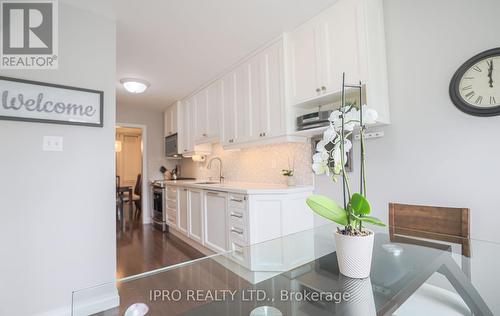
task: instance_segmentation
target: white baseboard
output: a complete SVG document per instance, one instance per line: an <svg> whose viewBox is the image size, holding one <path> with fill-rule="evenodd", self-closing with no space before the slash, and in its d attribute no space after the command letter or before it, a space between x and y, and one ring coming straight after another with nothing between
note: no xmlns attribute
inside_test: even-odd
<svg viewBox="0 0 500 316"><path fill-rule="evenodd" d="M112 283L73 293L73 303L74 307L72 316L86 316L117 307L120 303L118 291L115 284Z"/></svg>

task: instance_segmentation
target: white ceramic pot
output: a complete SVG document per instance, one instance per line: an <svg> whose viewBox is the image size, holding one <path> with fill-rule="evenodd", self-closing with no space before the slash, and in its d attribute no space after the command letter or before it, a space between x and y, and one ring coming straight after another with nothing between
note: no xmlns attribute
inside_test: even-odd
<svg viewBox="0 0 500 316"><path fill-rule="evenodd" d="M370 273L374 238L374 234L372 231L368 230L371 234L367 236L351 236L345 235L335 232L336 251L340 272L347 277L361 279L369 277Z"/></svg>

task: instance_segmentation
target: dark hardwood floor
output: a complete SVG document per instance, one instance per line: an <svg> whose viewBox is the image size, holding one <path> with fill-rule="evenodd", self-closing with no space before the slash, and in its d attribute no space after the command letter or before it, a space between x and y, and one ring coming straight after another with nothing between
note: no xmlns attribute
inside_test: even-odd
<svg viewBox="0 0 500 316"><path fill-rule="evenodd" d="M151 311L146 315L179 315L195 308L211 302L211 300L193 302L184 300L178 301L152 301L150 296L152 290L178 290L184 293L188 290L194 289L198 290L237 289L250 286L248 282L240 278L211 258L192 265L187 265L145 277L117 283L120 299L120 306L94 315L97 316L114 316L123 315L126 309L131 305L138 302L146 303ZM132 227L124 231L117 230L117 279L203 257L204 255L178 238L168 233L164 234L150 225L143 225L136 221Z"/></svg>
<svg viewBox="0 0 500 316"><path fill-rule="evenodd" d="M178 238L168 233L163 233L149 224L143 225L140 221L135 221L131 227L127 227L125 231L117 229L117 278L119 279L160 268L184 262L203 257L204 255Z"/></svg>

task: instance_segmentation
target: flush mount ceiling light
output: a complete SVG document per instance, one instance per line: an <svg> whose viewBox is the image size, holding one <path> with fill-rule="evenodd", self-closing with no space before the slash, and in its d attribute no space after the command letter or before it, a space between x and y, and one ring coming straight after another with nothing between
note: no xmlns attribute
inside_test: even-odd
<svg viewBox="0 0 500 316"><path fill-rule="evenodd" d="M143 93L150 85L150 83L144 80L132 78L125 78L120 80L120 82L128 92L138 94Z"/></svg>

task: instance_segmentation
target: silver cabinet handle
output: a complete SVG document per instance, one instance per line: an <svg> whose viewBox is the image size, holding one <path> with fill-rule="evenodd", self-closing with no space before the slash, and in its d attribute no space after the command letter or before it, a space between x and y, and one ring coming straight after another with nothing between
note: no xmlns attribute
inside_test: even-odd
<svg viewBox="0 0 500 316"><path fill-rule="evenodd" d="M316 91L318 93L322 90L319 88L317 88Z"/></svg>
<svg viewBox="0 0 500 316"><path fill-rule="evenodd" d="M230 201L241 203L244 201L240 199L238 199L230 198Z"/></svg>
<svg viewBox="0 0 500 316"><path fill-rule="evenodd" d="M231 211L230 216L238 218L243 218L243 214L234 212L232 212Z"/></svg>
<svg viewBox="0 0 500 316"><path fill-rule="evenodd" d="M207 195L212 196L219 196L219 193L215 192L207 192Z"/></svg>
<svg viewBox="0 0 500 316"><path fill-rule="evenodd" d="M205 133L202 134L203 137L207 137L207 134Z"/></svg>
<svg viewBox="0 0 500 316"><path fill-rule="evenodd" d="M321 89L322 91L326 91L326 87L324 86L322 86Z"/></svg>
<svg viewBox="0 0 500 316"><path fill-rule="evenodd" d="M262 136L265 137L266 135L265 131L263 134L262 132Z"/></svg>
<svg viewBox="0 0 500 316"><path fill-rule="evenodd" d="M231 227L231 232L238 233L236 234L243 235L243 231L239 229L233 227L232 229Z"/></svg>

